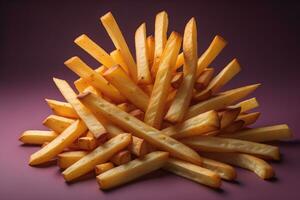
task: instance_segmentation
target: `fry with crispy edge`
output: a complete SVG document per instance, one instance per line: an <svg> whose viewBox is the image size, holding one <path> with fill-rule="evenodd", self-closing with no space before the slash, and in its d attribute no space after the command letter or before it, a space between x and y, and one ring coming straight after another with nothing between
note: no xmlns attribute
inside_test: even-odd
<svg viewBox="0 0 300 200"><path fill-rule="evenodd" d="M184 57L183 53L180 53L177 58L174 71L175 71L180 68L180 67L184 65Z"/></svg>
<svg viewBox="0 0 300 200"><path fill-rule="evenodd" d="M98 146L98 142L97 140L90 131L89 131L86 136L85 136L78 138L78 145L80 149L85 150L89 150L89 151L94 149Z"/></svg>
<svg viewBox="0 0 300 200"><path fill-rule="evenodd" d="M148 54L148 60L149 66L152 66L153 65L154 57L155 41L153 35L151 35L147 37L147 41L145 42L147 42Z"/></svg>
<svg viewBox="0 0 300 200"><path fill-rule="evenodd" d="M109 162L101 164L95 166L95 174L98 175L107 171L113 168L114 168L114 164L112 162Z"/></svg>
<svg viewBox="0 0 300 200"><path fill-rule="evenodd" d="M84 124L81 120L77 120L73 123L59 135L47 145L41 149L30 156L29 164L32 165L36 165L41 164L50 160L55 156L61 152L67 147L73 143L77 138L87 130L85 125Z"/></svg>
<svg viewBox="0 0 300 200"><path fill-rule="evenodd" d="M139 120L127 113L118 108L118 107L91 93L86 93L78 96L82 103L92 110L96 115L100 115L108 119L113 123L136 136L144 139L151 144L159 148L160 149L168 151L172 156L197 164L201 164L201 158L196 152L185 145L170 137L163 134L158 130L150 126Z"/></svg>
<svg viewBox="0 0 300 200"><path fill-rule="evenodd" d="M137 109L136 106L132 105L134 104L127 103L124 103L116 105L122 110L128 113L132 111Z"/></svg>
<svg viewBox="0 0 300 200"><path fill-rule="evenodd" d="M182 121L187 111L191 101L193 93L194 85L196 79L197 61L197 28L195 18L192 18L187 24L185 28L183 40L184 68L183 66L184 75L183 80L179 88L165 117L165 119L173 123Z"/></svg>
<svg viewBox="0 0 300 200"><path fill-rule="evenodd" d="M65 170L63 172L64 179L67 181L71 181L87 173L92 170L93 170L96 165L104 163L110 159L113 155L123 149L130 144L131 140L132 139L130 134L128 134L124 133L124 134L117 135L117 136L111 139L104 144L98 147L91 152L86 155Z"/></svg>
<svg viewBox="0 0 300 200"><path fill-rule="evenodd" d="M232 134L220 135L222 137L232 138L236 139L245 140L256 142L263 142L274 141L291 139L292 137L292 133L288 126L285 124L281 124L279 125L269 126L257 128L248 129L237 132Z"/></svg>
<svg viewBox="0 0 300 200"><path fill-rule="evenodd" d="M171 86L176 89L178 89L180 86L183 80L183 72L176 72L171 81Z"/></svg>
<svg viewBox="0 0 300 200"><path fill-rule="evenodd" d="M131 159L131 153L127 150L123 150L117 153L111 158L110 157L110 161L116 165L120 165L128 163Z"/></svg>
<svg viewBox="0 0 300 200"><path fill-rule="evenodd" d="M137 78L138 84L151 84L152 80L149 65L148 50L146 38L146 25L147 24L143 23L138 28L135 33L135 46L136 52L137 72Z"/></svg>
<svg viewBox="0 0 300 200"><path fill-rule="evenodd" d="M245 121L241 120L237 120L233 122L228 126L223 129L222 129L221 133L227 133L225 134L232 133L233 133L241 129L245 126Z"/></svg>
<svg viewBox="0 0 300 200"><path fill-rule="evenodd" d="M257 89L257 87L261 84L252 84L254 85L250 85L234 89L221 93L218 95L209 99L194 105L189 108L187 113L184 119L188 119L197 115L204 112L211 110L219 110L234 103L240 99L241 99L248 95L252 92Z"/></svg>
<svg viewBox="0 0 300 200"><path fill-rule="evenodd" d="M26 130L28 131L24 131L19 138L19 142L20 141L25 144L37 145L41 145L45 143L46 142L50 142L58 136L58 133L54 132L56 131L52 131L34 130Z"/></svg>
<svg viewBox="0 0 300 200"><path fill-rule="evenodd" d="M279 148L275 146L247 141L229 138L223 138L219 137L207 136L205 137L201 136L199 137L187 138L180 141L187 145L196 150L198 150L204 152L237 152L257 155L266 158L277 160L281 159L280 158Z"/></svg>
<svg viewBox="0 0 300 200"><path fill-rule="evenodd" d="M57 155L58 161L58 165L60 169L65 169L67 168L76 162L83 157L89 153L86 151L67 151L69 152L64 152Z"/></svg>
<svg viewBox="0 0 300 200"><path fill-rule="evenodd" d="M170 158L169 158L166 164L163 168L164 169L168 171L183 177L199 183L207 186L215 188L219 188L221 185L221 181L220 176L216 173L208 169L181 160Z"/></svg>
<svg viewBox="0 0 300 200"><path fill-rule="evenodd" d="M60 133L62 132L76 120L72 119L55 115L50 115L43 121L43 125L52 130L56 132L56 133Z"/></svg>
<svg viewBox="0 0 300 200"><path fill-rule="evenodd" d="M133 104L137 107L144 111L146 110L149 102L149 98L147 94L135 83L131 80L129 76L117 65L109 69L103 74L105 78L119 90L123 96L124 96Z"/></svg>
<svg viewBox="0 0 300 200"><path fill-rule="evenodd" d="M50 99L45 99L48 105L56 116L57 115L64 117L71 118L78 118L78 116L76 112L74 110L71 104L70 104L66 102L59 101Z"/></svg>
<svg viewBox="0 0 300 200"><path fill-rule="evenodd" d="M115 88L101 75L92 69L78 57L75 56L66 61L65 62L64 64L75 73L79 76L85 80L91 85L100 90L103 94L111 99L117 103L121 103L125 101L125 99L116 88Z"/></svg>
<svg viewBox="0 0 300 200"><path fill-rule="evenodd" d="M137 82L137 67L135 62L126 42L122 33L114 17L110 11L100 18L100 19L103 25L114 44L115 48L120 50L122 56L128 68L131 78L135 81L133 82Z"/></svg>
<svg viewBox="0 0 300 200"><path fill-rule="evenodd" d="M77 98L77 94L76 94L68 83L64 80L53 78L53 80L60 91L64 97L72 106L76 112L79 116L96 138L99 138L105 135L107 132L103 125L102 125L92 113L92 112L87 109Z"/></svg>
<svg viewBox="0 0 300 200"><path fill-rule="evenodd" d="M145 115L144 121L151 126L155 128L160 128L164 113L165 113L164 109L168 95L171 86L172 72L173 72L172 67L175 63L181 44L182 39L180 35L176 32L172 32L167 42L166 46L160 59L158 71L156 77L148 106Z"/></svg>
<svg viewBox="0 0 300 200"><path fill-rule="evenodd" d="M220 128L223 129L229 126L230 125L236 120L240 113L241 109L240 107L234 107L230 108L226 108L224 111L220 112L219 111L220 121Z"/></svg>
<svg viewBox="0 0 300 200"><path fill-rule="evenodd" d="M205 156L219 161L234 165L242 168L247 169L253 172L263 179L267 179L272 178L275 174L271 166L265 161L261 159L254 156L240 153L203 153Z"/></svg>
<svg viewBox="0 0 300 200"><path fill-rule="evenodd" d="M206 158L203 158L203 160L202 167L206 168L218 174L222 179L227 180L233 180L235 179L237 175L235 169L231 166L227 164L214 160Z"/></svg>
<svg viewBox="0 0 300 200"><path fill-rule="evenodd" d="M243 113L250 110L257 108L259 105L259 104L256 98L251 98L246 100L245 100L234 105L232 106L235 107L241 107L241 113Z"/></svg>
<svg viewBox="0 0 300 200"><path fill-rule="evenodd" d="M260 116L260 112L252 112L254 113L240 114L237 118L237 120L241 120L244 121L244 125L243 126L245 127L255 123L259 117Z"/></svg>
<svg viewBox="0 0 300 200"><path fill-rule="evenodd" d="M126 183L134 180L142 176L147 174L160 168L165 164L168 159L168 152L157 151L153 152L146 155L142 158L136 159L129 162L127 164L121 165L105 172L97 176L97 181L101 189L109 189Z"/></svg>
<svg viewBox="0 0 300 200"><path fill-rule="evenodd" d="M113 58L116 63L116 64L120 65L122 69L127 73L125 74L129 74L128 68L126 63L125 62L119 49L116 49L110 53L110 56Z"/></svg>
<svg viewBox="0 0 300 200"><path fill-rule="evenodd" d="M138 119L142 121L144 120L144 112L139 109L138 109L131 111L130 114Z"/></svg>
<svg viewBox="0 0 300 200"><path fill-rule="evenodd" d="M210 68L205 68L201 74L199 76L195 83L194 88L199 91L201 91L205 89L209 84L213 77L214 73L214 68L212 68L208 67Z"/></svg>

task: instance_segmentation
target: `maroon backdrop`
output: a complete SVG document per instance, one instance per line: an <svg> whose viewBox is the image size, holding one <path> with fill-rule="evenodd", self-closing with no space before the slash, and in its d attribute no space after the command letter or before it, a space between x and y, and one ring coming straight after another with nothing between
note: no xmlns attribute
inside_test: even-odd
<svg viewBox="0 0 300 200"><path fill-rule="evenodd" d="M0 142L0 199L7 199L93 199L241 199L265 198L280 199L300 199L298 182L300 178L299 170L300 166L299 155L300 148L299 106L300 99L299 86L299 3L275 1L251 2L208 0L210 1L108 1L14 1L1 1L0 19L1 23L0 40L0 87L1 91L0 102L1 137ZM39 148L21 146L18 137L22 131L29 129L44 129L40 122L50 113L43 98L62 98L51 80L54 76L72 81L77 77L64 66L63 62L71 56L78 55L93 67L100 65L72 43L73 39L84 32L110 52L114 48L111 41L99 21L99 17L109 11L113 12L132 50L134 33L139 24L146 21L148 33L153 34L155 13L165 9L169 13L170 29L182 32L186 22L193 16L197 18L199 45L199 52L203 52L215 35L219 34L229 41L228 46L213 64L218 70L236 56L242 65L242 72L225 88L231 88L259 82L263 85L253 96L257 97L261 105L259 110L263 113L256 126L287 123L295 133L295 141L280 143L283 156L282 162L271 163L276 170L277 178L270 181L263 181L248 171L238 170L238 182L224 182L221 190L214 190L162 171L156 172L144 178L114 190L103 192L99 190L95 179L89 179L69 185L65 183L56 166L33 168L27 165L29 155Z"/></svg>

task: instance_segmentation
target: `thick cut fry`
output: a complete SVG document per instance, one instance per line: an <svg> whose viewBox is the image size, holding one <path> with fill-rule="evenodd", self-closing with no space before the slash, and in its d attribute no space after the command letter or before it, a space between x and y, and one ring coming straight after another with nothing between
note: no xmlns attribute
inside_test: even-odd
<svg viewBox="0 0 300 200"><path fill-rule="evenodd" d="M224 163L213 160L207 158L203 158L203 160L202 167L206 168L212 171L213 171L219 175L222 179L227 180L233 180L237 177L235 169L231 166Z"/></svg>
<svg viewBox="0 0 300 200"><path fill-rule="evenodd" d="M117 103L120 103L125 101L124 97L122 96L118 90L111 85L109 83L104 77L92 69L78 57L75 56L66 61L65 62L64 64L75 73L79 76L85 80L91 85L100 90L103 94L111 99Z"/></svg>
<svg viewBox="0 0 300 200"><path fill-rule="evenodd" d="M221 112L219 112L219 114L221 119L220 123L221 122L220 128L223 129L229 126L230 125L236 120L240 113L241 109L240 107L236 107L232 108L228 108Z"/></svg>
<svg viewBox="0 0 300 200"><path fill-rule="evenodd" d="M90 92L98 96L101 96L102 98L102 96L101 92L100 92L92 86L89 86L85 88L82 92Z"/></svg>
<svg viewBox="0 0 300 200"><path fill-rule="evenodd" d="M55 79L53 79L56 85L64 97L72 106L76 112L79 116L96 138L99 138L107 133L106 129L104 127L90 111L77 99L77 95L76 94L67 82L63 80L54 78Z"/></svg>
<svg viewBox="0 0 300 200"><path fill-rule="evenodd" d="M185 117L185 119L187 119L195 116L201 113L211 110L219 110L234 103L240 99L241 99L248 95L252 92L257 89L257 87L261 84L252 84L254 85L250 85L231 90L221 93L215 97L212 98L199 103L194 105L190 107Z"/></svg>
<svg viewBox="0 0 300 200"><path fill-rule="evenodd" d="M256 108L260 105L259 104L256 98L250 98L252 99L248 99L238 103L232 106L235 107L241 107L241 113L243 113Z"/></svg>
<svg viewBox="0 0 300 200"><path fill-rule="evenodd" d="M122 110L128 113L137 109L136 106L133 105L129 103L121 103L123 104L119 104L118 107Z"/></svg>
<svg viewBox="0 0 300 200"><path fill-rule="evenodd" d="M47 145L41 149L30 156L30 160L29 163L31 165L36 165L41 164L50 160L55 156L60 153L67 147L71 144L82 134L87 130L86 127L82 121L78 120L77 120L73 123L59 135Z"/></svg>
<svg viewBox="0 0 300 200"><path fill-rule="evenodd" d="M80 137L78 140L78 144L79 148L85 150L90 150L88 151L95 149L97 147L98 143L98 141L93 137L83 136L85 137Z"/></svg>
<svg viewBox="0 0 300 200"><path fill-rule="evenodd" d="M99 62L107 67L111 67L115 65L116 65L116 63L106 51L93 41L86 35L84 34L75 39L74 42L90 55L94 58Z"/></svg>
<svg viewBox="0 0 300 200"><path fill-rule="evenodd" d="M176 89L178 89L180 86L183 80L183 72L177 72L173 77L171 81L171 86Z"/></svg>
<svg viewBox="0 0 300 200"><path fill-rule="evenodd" d="M76 112L74 110L71 104L64 102L59 101L50 99L45 99L47 103L55 115L56 115L69 118L78 118L78 116Z"/></svg>
<svg viewBox="0 0 300 200"><path fill-rule="evenodd" d="M174 71L175 71L180 68L180 67L184 65L184 57L183 53L180 53L177 58Z"/></svg>
<svg viewBox="0 0 300 200"><path fill-rule="evenodd" d="M56 132L52 131L32 130L28 130L24 132L23 132L21 136L19 138L20 141L25 144L37 145L41 145L45 143L46 142L50 142L58 136L58 135Z"/></svg>
<svg viewBox="0 0 300 200"><path fill-rule="evenodd" d="M111 12L109 12L100 18L101 21L107 32L113 42L115 47L120 50L122 57L123 57L126 64L130 73L132 79L136 82L137 82L137 67L135 62L126 42L120 29L118 25Z"/></svg>
<svg viewBox="0 0 300 200"><path fill-rule="evenodd" d="M182 121L190 104L192 98L195 80L196 80L197 60L197 29L196 22L193 17L187 24L185 28L183 40L184 67L183 69L184 73L183 80L179 88L165 117L169 121L174 123Z"/></svg>
<svg viewBox="0 0 300 200"><path fill-rule="evenodd" d="M260 112L255 112L251 113L245 114L240 114L237 118L237 120L241 120L244 121L244 127L247 126L248 126L255 123L259 117L260 116Z"/></svg>
<svg viewBox="0 0 300 200"><path fill-rule="evenodd" d="M114 164L112 162L109 162L101 164L95 166L95 174L98 175L103 173L113 168L114 168Z"/></svg>
<svg viewBox="0 0 300 200"><path fill-rule="evenodd" d="M238 152L252 154L276 160L280 160L279 148L277 147L265 144L258 143L241 140L235 139L216 137L209 136L203 137L199 136L201 137L197 137L189 138L181 140L182 142L196 150L207 152Z"/></svg>
<svg viewBox="0 0 300 200"><path fill-rule="evenodd" d="M288 126L285 124L281 124L279 125L269 126L257 128L243 130L239 132L231 134L221 135L219 136L225 137L251 141L256 142L266 142L271 141L284 140L291 139L292 137L292 133Z"/></svg>
<svg viewBox="0 0 300 200"><path fill-rule="evenodd" d="M110 54L112 58L113 58L116 63L116 64L120 65L122 69L127 73L125 74L129 74L129 71L127 65L124 60L122 56L121 51L118 49L115 50L110 53Z"/></svg>
<svg viewBox="0 0 300 200"><path fill-rule="evenodd" d="M136 84L132 81L128 75L117 65L109 69L104 73L104 77L118 89L121 93L124 96L133 104L139 108L144 111L146 110L148 105L149 99L148 95Z"/></svg>
<svg viewBox="0 0 300 200"><path fill-rule="evenodd" d="M197 165L192 164L187 162L176 159L170 158L167 162L165 166L163 168L173 173L201 184L215 188L219 188L221 185L221 181L220 176L216 173L208 169L206 169Z"/></svg>
<svg viewBox="0 0 300 200"><path fill-rule="evenodd" d="M168 23L168 15L164 10L156 15L155 22L155 31L154 35L155 39L154 61L151 70L153 77L155 77L159 67L160 58L162 55L165 48L167 41L167 37Z"/></svg>
<svg viewBox="0 0 300 200"><path fill-rule="evenodd" d="M194 96L195 99L200 101L205 99L207 97L207 93L214 94L217 92L227 83L240 71L240 66L237 60L238 59L233 59L217 76L212 79L206 89L202 91Z"/></svg>
<svg viewBox="0 0 300 200"><path fill-rule="evenodd" d="M62 117L55 115L50 115L43 121L43 125L52 130L56 132L56 133L60 133L62 132L75 121L74 119L66 118L67 117Z"/></svg>
<svg viewBox="0 0 300 200"><path fill-rule="evenodd" d="M203 72L201 73L196 81L194 86L196 90L201 91L205 89L209 84L213 77L214 73L214 68L205 68Z"/></svg>
<svg viewBox="0 0 300 200"><path fill-rule="evenodd" d="M142 121L144 120L144 112L139 109L138 109L131 111L130 114L138 119Z"/></svg>
<svg viewBox="0 0 300 200"><path fill-rule="evenodd" d="M144 23L141 25L140 25L136 31L135 36L135 46L136 52L137 72L137 80L139 84L149 84L152 82L150 70L149 65L148 50L146 38L146 24Z"/></svg>
<svg viewBox="0 0 300 200"><path fill-rule="evenodd" d="M172 32L172 33L167 42L166 46L160 59L160 62L153 89L151 95L147 110L146 109L145 117L144 121L148 124L154 127L159 129L161 125L163 118L163 114L165 113L164 109L166 104L166 98L167 100L169 90L171 86L172 70L172 66L174 66L181 44L182 39L177 32Z"/></svg>
<svg viewBox="0 0 300 200"><path fill-rule="evenodd" d="M165 164L168 159L168 153L166 152L157 151L148 154L142 158L133 160L127 163L128 164L121 165L105 172L97 176L97 181L101 189L109 189L126 183L134 180L142 176L147 174L160 168Z"/></svg>
<svg viewBox="0 0 300 200"><path fill-rule="evenodd" d="M178 139L186 137L196 136L199 135L203 135L211 131L219 130L220 124L218 115L216 111L209 111L207 112L199 115L195 117L189 119L181 123L169 127L162 130L161 133L162 133L171 137Z"/></svg>
<svg viewBox="0 0 300 200"><path fill-rule="evenodd" d="M195 151L191 149L174 139L161 133L161 132L154 128L137 119L129 114L123 111L116 106L90 93L86 93L79 96L78 97L81 101L97 115L101 115L120 127L136 136L144 139L151 144L161 149L169 152L172 156L197 164L201 164L201 159Z"/></svg>
<svg viewBox="0 0 300 200"><path fill-rule="evenodd" d="M131 135L129 134L120 134L106 142L105 144L98 147L94 150L79 160L68 168L62 173L66 181L71 181L87 173L92 170L96 165L104 163L110 159L114 154L123 149L130 144L131 140Z"/></svg>
<svg viewBox="0 0 300 200"><path fill-rule="evenodd" d="M267 179L271 178L275 175L273 170L271 166L268 163L261 159L250 155L238 153L204 153L203 155L213 159L240 167L252 171L256 174L261 178L263 179Z"/></svg>
<svg viewBox="0 0 300 200"><path fill-rule="evenodd" d="M110 160L110 161L116 165L120 165L128 163L131 159L131 153L127 150L123 150L119 152L113 156Z"/></svg>
<svg viewBox="0 0 300 200"><path fill-rule="evenodd" d="M154 60L154 56L155 42L153 35L151 35L147 37L147 41L145 42L147 42L148 54L148 60L149 66L152 66Z"/></svg>
<svg viewBox="0 0 300 200"><path fill-rule="evenodd" d="M222 50L226 45L227 43L223 38L217 35L214 38L207 50L202 54L198 60L197 65L197 77L201 74L204 69L209 66L212 62Z"/></svg>
<svg viewBox="0 0 300 200"><path fill-rule="evenodd" d="M80 78L76 80L75 79L74 84L78 92L81 93L85 90L84 89L88 87L89 85L89 83L85 80L81 78Z"/></svg>
<svg viewBox="0 0 300 200"><path fill-rule="evenodd" d="M67 168L76 162L83 157L89 153L86 151L67 151L69 152L64 152L57 155L58 161L58 165L60 169L65 169Z"/></svg>

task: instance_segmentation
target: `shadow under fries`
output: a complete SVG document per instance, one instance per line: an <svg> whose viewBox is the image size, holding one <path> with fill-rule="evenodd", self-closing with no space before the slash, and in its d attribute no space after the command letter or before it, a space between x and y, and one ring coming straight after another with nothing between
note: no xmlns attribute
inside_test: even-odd
<svg viewBox="0 0 300 200"><path fill-rule="evenodd" d="M86 174L73 180L74 181L66 182L67 185L71 186L75 184L84 182L89 181L93 179L96 181L96 177L95 179L96 176L94 172L90 172ZM60 168L57 172L61 175L61 172L64 170L60 170Z"/></svg>

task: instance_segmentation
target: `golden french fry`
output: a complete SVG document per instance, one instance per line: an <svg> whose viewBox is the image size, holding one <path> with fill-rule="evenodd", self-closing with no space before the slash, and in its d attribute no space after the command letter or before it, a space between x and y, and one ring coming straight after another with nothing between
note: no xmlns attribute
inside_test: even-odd
<svg viewBox="0 0 300 200"><path fill-rule="evenodd" d="M60 133L62 132L69 126L76 120L68 118L55 115L50 115L43 121L43 125L52 130L56 132L56 133Z"/></svg>
<svg viewBox="0 0 300 200"><path fill-rule="evenodd" d="M124 96L133 104L137 107L144 111L146 110L148 105L149 99L148 95L136 84L132 81L128 75L117 65L109 69L104 73L104 77L118 89L121 93Z"/></svg>
<svg viewBox="0 0 300 200"><path fill-rule="evenodd" d="M250 141L257 142L266 142L271 141L284 140L291 139L292 137L292 133L288 126L285 124L281 124L279 125L269 126L257 128L242 130L238 132L232 134L220 135L220 136L224 137Z"/></svg>
<svg viewBox="0 0 300 200"><path fill-rule="evenodd" d="M220 176L216 173L208 169L183 161L177 159L169 158L166 164L163 168L168 171L183 177L199 183L208 186L215 188L219 188L221 185L221 181Z"/></svg>
<svg viewBox="0 0 300 200"><path fill-rule="evenodd" d="M105 172L97 176L97 181L101 189L109 189L126 183L136 179L144 175L156 170L160 168L165 164L168 159L168 153L166 152L156 151L157 152L153 152L146 155L142 158L136 159L129 162L127 164L121 165Z"/></svg>
<svg viewBox="0 0 300 200"><path fill-rule="evenodd" d="M28 131L24 131L19 138L20 141L25 144L37 145L41 145L45 143L46 142L50 142L58 136L58 135L55 131L51 131L33 130L26 130Z"/></svg>
<svg viewBox="0 0 300 200"><path fill-rule="evenodd" d="M98 143L99 142L95 139L97 138L85 136L83 137L78 138L78 145L80 149L85 150L90 150L88 151L95 149L97 147Z"/></svg>
<svg viewBox="0 0 300 200"><path fill-rule="evenodd" d="M116 165L120 165L128 163L131 159L131 155L130 151L126 150L123 150L119 152L112 157L111 156L110 161Z"/></svg>
<svg viewBox="0 0 300 200"><path fill-rule="evenodd" d="M131 111L130 114L138 119L142 121L144 120L144 112L139 109L138 109Z"/></svg>
<svg viewBox="0 0 300 200"><path fill-rule="evenodd" d="M74 110L71 104L68 103L50 99L45 99L47 103L55 115L56 115L69 118L78 118L78 116L76 112Z"/></svg>
<svg viewBox="0 0 300 200"><path fill-rule="evenodd" d="M105 128L97 119L93 114L93 113L86 108L77 98L76 94L68 83L64 80L63 80L55 78L53 79L56 85L64 97L72 106L76 112L79 116L96 138L99 138L106 134L107 132Z"/></svg>
<svg viewBox="0 0 300 200"><path fill-rule="evenodd" d="M209 66L212 62L222 50L226 45L227 43L223 38L217 35L214 38L207 50L202 54L198 60L197 65L197 77L199 77L199 76L205 68Z"/></svg>
<svg viewBox="0 0 300 200"><path fill-rule="evenodd" d="M180 68L180 67L184 65L184 57L183 53L180 53L177 58L174 71L175 71Z"/></svg>
<svg viewBox="0 0 300 200"><path fill-rule="evenodd" d="M115 47L120 50L122 56L127 66L130 73L132 79L136 82L137 82L137 67L135 62L126 42L122 33L114 17L110 11L100 18L100 19L108 34L113 42Z"/></svg>
<svg viewBox="0 0 300 200"><path fill-rule="evenodd" d="M67 168L76 162L83 157L89 153L86 151L67 151L69 152L64 152L57 155L58 161L58 165L60 169L65 169Z"/></svg>
<svg viewBox="0 0 300 200"><path fill-rule="evenodd" d="M132 105L134 104L127 103L123 103L118 105L117 105L120 109L126 112L128 112L128 113L137 109L136 106Z"/></svg>
<svg viewBox="0 0 300 200"><path fill-rule="evenodd" d="M148 124L154 127L159 129L161 125L163 118L165 103L168 96L168 91L171 86L172 70L172 66L174 66L181 44L182 39L180 35L176 32L172 32L168 40L165 48L161 57L158 70L153 88L148 106L145 115L144 121Z"/></svg>
<svg viewBox="0 0 300 200"><path fill-rule="evenodd" d="M233 122L228 126L226 127L220 132L223 133L227 134L229 133L233 133L241 129L245 126L245 122L242 120L237 120Z"/></svg>
<svg viewBox="0 0 300 200"><path fill-rule="evenodd" d="M280 158L279 148L275 146L247 141L235 139L209 136L202 137L204 136L189 138L187 138L180 141L194 149L204 152L238 152L257 155L266 158L274 159L275 160L279 160Z"/></svg>
<svg viewBox="0 0 300 200"><path fill-rule="evenodd" d="M102 96L101 92L96 89L92 86L89 86L85 88L82 92L90 92L98 96L101 96L102 98Z"/></svg>
<svg viewBox="0 0 300 200"><path fill-rule="evenodd" d="M148 60L149 66L152 66L153 65L154 57L155 41L153 35L151 35L147 37L147 41L145 42L147 42L148 54Z"/></svg>
<svg viewBox="0 0 300 200"><path fill-rule="evenodd" d="M177 72L173 77L171 81L171 86L176 89L178 89L180 86L183 80L183 72Z"/></svg>
<svg viewBox="0 0 300 200"><path fill-rule="evenodd" d="M95 166L95 174L98 175L103 173L113 168L114 168L114 164L112 162L109 162L101 164Z"/></svg>
<svg viewBox="0 0 300 200"><path fill-rule="evenodd" d="M196 81L194 86L196 90L201 91L205 89L209 84L213 77L214 73L214 68L205 68L202 73L201 73Z"/></svg>
<svg viewBox="0 0 300 200"><path fill-rule="evenodd" d="M232 106L235 107L241 107L241 113L243 113L258 107L259 105L259 104L256 98L250 98L252 99L248 99L238 103Z"/></svg>
<svg viewBox="0 0 300 200"><path fill-rule="evenodd" d="M59 135L47 145L41 149L30 156L29 164L32 165L36 165L41 164L50 160L55 156L60 153L67 147L71 144L82 134L86 131L86 127L82 121L78 120L77 120L73 123Z"/></svg>
<svg viewBox="0 0 300 200"><path fill-rule="evenodd" d="M105 144L98 147L91 152L86 155L65 170L63 172L64 179L67 181L71 181L87 173L92 170L96 165L104 163L110 159L114 154L128 146L131 141L131 134L127 134L123 133L125 134L120 134L106 142Z"/></svg>
<svg viewBox="0 0 300 200"><path fill-rule="evenodd" d="M219 112L220 118L221 118L220 123L220 128L223 129L229 126L230 125L236 120L240 113L241 109L240 107L235 107L233 108L228 108L221 112Z"/></svg>
<svg viewBox="0 0 300 200"><path fill-rule="evenodd" d="M140 85L140 87L148 96L152 96L151 95L153 89L153 85L151 84L147 85Z"/></svg>
<svg viewBox="0 0 300 200"><path fill-rule="evenodd" d="M135 46L136 52L137 72L137 80L139 84L151 84L152 80L150 70L149 64L148 51L146 37L146 24L144 23L141 25L140 25L136 31L135 36Z"/></svg>
<svg viewBox="0 0 300 200"><path fill-rule="evenodd" d="M273 177L275 174L272 168L268 163L261 159L254 156L245 154L237 153L204 153L203 155L213 159L240 167L252 171L257 174L260 178L264 179L268 179Z"/></svg>
<svg viewBox="0 0 300 200"><path fill-rule="evenodd" d="M251 113L245 114L240 114L237 118L237 120L242 120L244 123L243 127L244 125L244 127L255 123L259 117L260 116L260 112L255 112Z"/></svg>
<svg viewBox="0 0 300 200"><path fill-rule="evenodd" d="M144 139L151 144L161 149L168 151L172 156L197 164L201 164L201 159L195 151L191 149L174 139L161 133L161 132L154 128L137 119L129 114L123 111L116 106L98 97L91 93L86 93L78 96L78 97L82 102L84 104L97 115L101 114L100 115L107 118L113 123L136 136Z"/></svg>
<svg viewBox="0 0 300 200"><path fill-rule="evenodd" d="M237 177L235 169L231 166L227 164L213 160L207 158L203 158L203 160L202 167L206 168L218 174L222 179L227 180L233 180Z"/></svg>
<svg viewBox="0 0 300 200"><path fill-rule="evenodd" d="M129 74L129 71L126 63L125 62L120 50L118 49L115 50L110 53L110 54L112 58L113 58L116 63L116 64L120 65L122 69L127 73L125 74Z"/></svg>

